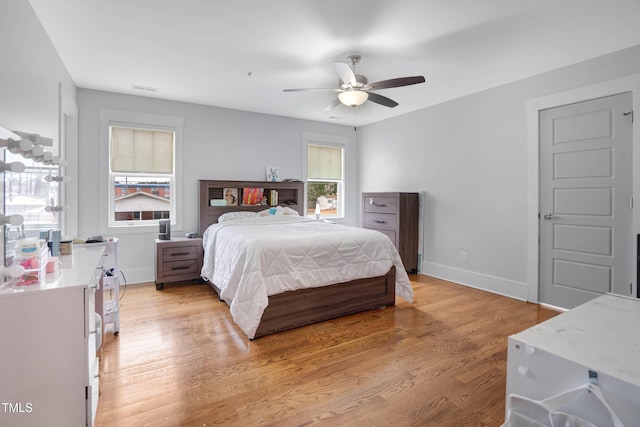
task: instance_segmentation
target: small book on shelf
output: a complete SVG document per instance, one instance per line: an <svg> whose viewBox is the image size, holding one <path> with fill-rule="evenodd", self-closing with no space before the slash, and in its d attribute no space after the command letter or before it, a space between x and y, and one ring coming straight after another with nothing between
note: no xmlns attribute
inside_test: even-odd
<svg viewBox="0 0 640 427"><path fill-rule="evenodd" d="M271 189L273 190L270 190L269 199L270 206L274 207L278 205L278 192L279 191Z"/></svg>

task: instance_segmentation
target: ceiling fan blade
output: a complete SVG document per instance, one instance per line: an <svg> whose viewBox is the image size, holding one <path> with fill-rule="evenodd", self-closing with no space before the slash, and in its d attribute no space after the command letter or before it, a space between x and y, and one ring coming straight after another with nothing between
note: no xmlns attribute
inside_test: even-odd
<svg viewBox="0 0 640 427"><path fill-rule="evenodd" d="M370 92L366 92L368 93L368 100L381 105L388 107L393 108L399 105L396 101L394 101L391 99L381 95L374 93Z"/></svg>
<svg viewBox="0 0 640 427"><path fill-rule="evenodd" d="M385 80L372 83L366 85L366 88L372 90L391 88L411 85L415 84L424 83L426 79L422 76L412 76L410 77L405 77Z"/></svg>
<svg viewBox="0 0 640 427"><path fill-rule="evenodd" d="M331 111L339 105L342 103L340 101L337 97L336 99L326 106L323 111L327 112L330 111Z"/></svg>
<svg viewBox="0 0 640 427"><path fill-rule="evenodd" d="M295 88L293 89L283 89L284 92L292 92L311 91L326 91L341 92L341 89L337 88Z"/></svg>
<svg viewBox="0 0 640 427"><path fill-rule="evenodd" d="M356 77L353 71L349 65L345 62L338 61L334 61L334 65L336 72L342 81L347 84L355 85L357 82Z"/></svg>

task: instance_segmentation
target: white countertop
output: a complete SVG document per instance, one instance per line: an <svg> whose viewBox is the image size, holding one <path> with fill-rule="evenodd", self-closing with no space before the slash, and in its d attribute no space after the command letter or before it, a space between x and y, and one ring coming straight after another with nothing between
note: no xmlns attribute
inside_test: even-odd
<svg viewBox="0 0 640 427"><path fill-rule="evenodd" d="M105 245L74 245L72 254L68 255L62 255L58 257L60 263L58 267L58 273L47 273L44 281L29 285L16 285L10 290L0 291L0 297L19 293L57 289L78 286L86 286L92 281L100 263L101 257L105 249Z"/></svg>
<svg viewBox="0 0 640 427"><path fill-rule="evenodd" d="M611 295L604 295L510 337L525 344L572 361L592 369L640 387L640 300Z"/></svg>

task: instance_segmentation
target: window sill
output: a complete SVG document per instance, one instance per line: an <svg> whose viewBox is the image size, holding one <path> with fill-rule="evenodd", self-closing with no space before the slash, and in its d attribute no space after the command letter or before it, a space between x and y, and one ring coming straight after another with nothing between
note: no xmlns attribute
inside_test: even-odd
<svg viewBox="0 0 640 427"><path fill-rule="evenodd" d="M129 234L134 234L159 233L159 224L137 225L132 225L112 226L108 226L106 234L110 235ZM171 231L182 232L184 228L179 224L171 224Z"/></svg>

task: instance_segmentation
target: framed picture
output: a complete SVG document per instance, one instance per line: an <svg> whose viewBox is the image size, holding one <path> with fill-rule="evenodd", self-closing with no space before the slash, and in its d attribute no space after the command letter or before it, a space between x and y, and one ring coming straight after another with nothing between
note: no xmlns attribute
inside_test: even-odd
<svg viewBox="0 0 640 427"><path fill-rule="evenodd" d="M280 181L278 167L272 166L267 166L266 169L266 181L272 182L276 182Z"/></svg>
<svg viewBox="0 0 640 427"><path fill-rule="evenodd" d="M245 205L253 206L257 205L261 205L263 200L264 188L243 188L242 204Z"/></svg>
<svg viewBox="0 0 640 427"><path fill-rule="evenodd" d="M224 188L223 191L224 199L226 202L226 206L238 206L238 189L236 188Z"/></svg>

